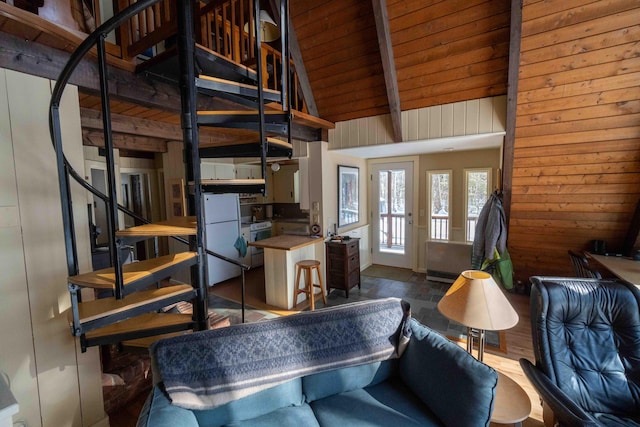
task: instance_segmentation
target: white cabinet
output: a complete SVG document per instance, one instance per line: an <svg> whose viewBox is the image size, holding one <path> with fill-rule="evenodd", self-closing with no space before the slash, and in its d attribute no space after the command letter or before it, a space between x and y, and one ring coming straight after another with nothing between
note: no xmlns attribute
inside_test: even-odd
<svg viewBox="0 0 640 427"><path fill-rule="evenodd" d="M216 179L215 164L213 163L206 162L202 162L201 165L201 179L206 180L212 179Z"/></svg>
<svg viewBox="0 0 640 427"><path fill-rule="evenodd" d="M294 183L298 179L296 173L298 170L298 165L282 165L279 171L273 173L274 181L273 179L274 195L274 202L279 203L296 203L297 196L296 193L297 184Z"/></svg>
<svg viewBox="0 0 640 427"><path fill-rule="evenodd" d="M201 164L201 175L202 179L232 179L236 177L235 165L230 163L218 163L203 161Z"/></svg>
<svg viewBox="0 0 640 427"><path fill-rule="evenodd" d="M235 165L231 164L223 163L217 163L215 166L216 179L234 179L236 174L235 169Z"/></svg>
<svg viewBox="0 0 640 427"><path fill-rule="evenodd" d="M310 208L309 194L308 165L308 158L300 158L299 161L299 166L298 177L294 179L294 194L297 195L296 203L300 203L300 209L305 210L309 210Z"/></svg>
<svg viewBox="0 0 640 427"><path fill-rule="evenodd" d="M236 167L235 175L237 179L262 179L262 169L261 165L251 164L237 164ZM270 203L274 200L272 198L271 171L269 167L267 170L267 175L265 179L268 197L264 197L258 194L245 198L240 202L243 204Z"/></svg>
<svg viewBox="0 0 640 427"><path fill-rule="evenodd" d="M241 179L262 179L262 174L261 167L260 165L246 164L237 164L235 167L235 174L236 178Z"/></svg>

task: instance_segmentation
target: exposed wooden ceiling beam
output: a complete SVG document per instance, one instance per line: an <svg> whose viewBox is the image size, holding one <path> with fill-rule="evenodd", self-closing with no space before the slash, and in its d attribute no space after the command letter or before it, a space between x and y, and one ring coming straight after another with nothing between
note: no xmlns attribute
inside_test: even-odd
<svg viewBox="0 0 640 427"><path fill-rule="evenodd" d="M167 141L161 139L134 135L114 133L112 137L114 148L128 150L150 152L167 152ZM83 129L83 144L89 146L104 147L104 136L103 132Z"/></svg>
<svg viewBox="0 0 640 427"><path fill-rule="evenodd" d="M395 142L403 142L401 119L401 108L394 58L393 49L389 27L386 0L372 0L373 9L376 26L377 35L384 75L387 95L393 130L393 138Z"/></svg>
<svg viewBox="0 0 640 427"><path fill-rule="evenodd" d="M505 213L507 228L509 227L512 189L516 126L518 86L520 66L521 44L523 18L522 16L523 4L522 0L511 0L510 40L507 97L506 126L505 125L506 132L503 149L502 170L502 181L503 203Z"/></svg>
<svg viewBox="0 0 640 427"><path fill-rule="evenodd" d="M183 137L181 126L177 124L156 121L118 114L112 114L112 131L116 134L135 135L168 141L182 141ZM243 142L256 140L255 132L230 130L220 130L216 131L208 129L200 129L199 142L201 146L220 145L238 141ZM89 108L81 108L81 125L84 130L97 131L101 133L103 128L102 111ZM126 147L134 151L135 147Z"/></svg>
<svg viewBox="0 0 640 427"><path fill-rule="evenodd" d="M113 132L152 137L166 140L181 141L183 136L180 125L137 118L129 116L116 114L112 114L111 117L112 130ZM103 130L102 111L89 108L81 108L81 124L84 129L97 130Z"/></svg>
<svg viewBox="0 0 640 427"><path fill-rule="evenodd" d="M17 71L53 80L57 79L61 71L69 59L69 53L42 45L38 43L26 41L4 32L0 32L0 67ZM149 79L115 67L108 67L110 96L118 100L129 102L148 107L176 113L180 112L180 96L178 87ZM70 79L70 83L76 85L84 92L93 93L99 93L98 66L94 61L85 59L80 62ZM198 99L199 108L206 110L215 109L221 105L216 99L202 97Z"/></svg>
<svg viewBox="0 0 640 427"><path fill-rule="evenodd" d="M309 114L319 117L319 115L313 94L300 49L295 31L290 21L289 30L289 47L294 64L300 86ZM274 20L279 23L280 20L280 10L278 2L274 0L270 0L270 6L274 14Z"/></svg>

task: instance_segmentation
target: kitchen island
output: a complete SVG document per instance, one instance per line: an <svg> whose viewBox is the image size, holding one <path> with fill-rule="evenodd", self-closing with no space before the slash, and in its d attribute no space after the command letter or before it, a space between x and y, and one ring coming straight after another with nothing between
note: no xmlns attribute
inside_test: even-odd
<svg viewBox="0 0 640 427"><path fill-rule="evenodd" d="M308 236L290 235L281 235L249 243L250 246L264 248L264 266L266 303L284 309L290 309L294 307L293 290L295 286L295 263L301 260L312 259L320 261L322 266L320 271L324 271L324 240L320 238L313 238ZM301 293L298 297L298 303L302 302L307 297Z"/></svg>

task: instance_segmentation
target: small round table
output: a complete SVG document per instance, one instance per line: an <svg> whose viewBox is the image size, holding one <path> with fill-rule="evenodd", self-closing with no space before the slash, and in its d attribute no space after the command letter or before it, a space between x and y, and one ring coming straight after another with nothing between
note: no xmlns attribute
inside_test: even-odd
<svg viewBox="0 0 640 427"><path fill-rule="evenodd" d="M498 373L498 382L497 386L493 412L491 416L491 422L501 424L513 424L517 426L522 426L522 421L529 417L531 410L531 402L529 397L525 391L513 380L509 377L499 372Z"/></svg>

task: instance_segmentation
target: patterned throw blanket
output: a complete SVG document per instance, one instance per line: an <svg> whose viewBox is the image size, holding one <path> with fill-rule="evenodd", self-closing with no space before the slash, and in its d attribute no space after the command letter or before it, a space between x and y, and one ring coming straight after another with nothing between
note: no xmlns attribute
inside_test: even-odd
<svg viewBox="0 0 640 427"><path fill-rule="evenodd" d="M389 298L348 304L261 322L243 324L186 335L158 341L151 349L156 371L174 405L190 409L209 409L305 375L399 357L410 336L409 322L410 312L408 303L395 298Z"/></svg>

